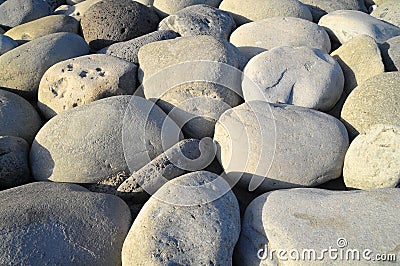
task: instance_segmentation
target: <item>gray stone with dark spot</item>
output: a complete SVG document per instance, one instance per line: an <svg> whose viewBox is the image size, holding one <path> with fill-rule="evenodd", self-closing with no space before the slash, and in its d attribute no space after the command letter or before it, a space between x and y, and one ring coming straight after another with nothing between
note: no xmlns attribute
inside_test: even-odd
<svg viewBox="0 0 400 266"><path fill-rule="evenodd" d="M13 27L42 17L47 16L52 14L52 9L48 2L41 0L8 0L0 5L0 25L8 27Z"/></svg>
<svg viewBox="0 0 400 266"><path fill-rule="evenodd" d="M147 201L134 222L124 242L122 253L122 265L232 265L233 250L240 233L240 214L237 199L224 179L209 172L201 171L184 175L168 182ZM167 200L173 200L174 204Z"/></svg>
<svg viewBox="0 0 400 266"><path fill-rule="evenodd" d="M23 139L18 137L8 136L0 136L0 189L5 189L10 188L24 184L30 181L31 179L28 160L28 156L30 145Z"/></svg>
<svg viewBox="0 0 400 266"><path fill-rule="evenodd" d="M228 39L232 31L236 28L236 24L233 18L229 13L213 7L208 6L203 4L204 5L195 5L187 7L174 14L167 17L160 22L159 26L159 30L165 30L169 29L179 33L182 37L200 35L210 35L216 38Z"/></svg>
<svg viewBox="0 0 400 266"><path fill-rule="evenodd" d="M139 49L145 45L153 42L171 39L178 37L177 33L171 30L158 30L160 31L155 31L128 41L115 43L98 51L97 53L111 55L125 60L135 64L139 63L138 57Z"/></svg>
<svg viewBox="0 0 400 266"><path fill-rule="evenodd" d="M13 93L0 89L0 136L13 136L22 138L31 143L39 130L42 124L41 119L39 115L33 106L27 101L23 98Z"/></svg>
<svg viewBox="0 0 400 266"><path fill-rule="evenodd" d="M121 251L124 240L128 232L132 220L128 206L120 198L110 195L90 192L80 186L72 184L63 184L48 182L37 182L0 192L0 218L2 222L2 232L0 236L0 260L3 264L34 265L88 265L92 264L99 265L121 265Z"/></svg>
<svg viewBox="0 0 400 266"><path fill-rule="evenodd" d="M126 41L146 34L156 30L159 22L159 19L154 10L144 5L134 1L128 0L105 0L92 5L84 14L81 21L81 25L84 38L93 50L99 50L116 42Z"/></svg>

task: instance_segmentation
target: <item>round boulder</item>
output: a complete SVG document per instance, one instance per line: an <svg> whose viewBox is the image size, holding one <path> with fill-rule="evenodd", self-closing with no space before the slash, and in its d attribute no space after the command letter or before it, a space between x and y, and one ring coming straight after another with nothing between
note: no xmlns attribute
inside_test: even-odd
<svg viewBox="0 0 400 266"><path fill-rule="evenodd" d="M18 25L44 17L52 14L52 9L47 1L39 0L8 0L0 5L0 25L8 27L14 27Z"/></svg>

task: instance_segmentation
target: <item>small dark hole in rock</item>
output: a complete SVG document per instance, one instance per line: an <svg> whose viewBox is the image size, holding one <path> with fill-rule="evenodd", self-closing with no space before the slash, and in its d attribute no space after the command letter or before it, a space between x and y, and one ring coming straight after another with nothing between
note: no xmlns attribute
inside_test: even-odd
<svg viewBox="0 0 400 266"><path fill-rule="evenodd" d="M125 33L126 29L124 28L123 27L120 31L121 34Z"/></svg>
<svg viewBox="0 0 400 266"><path fill-rule="evenodd" d="M76 104L75 102L72 106L73 108L74 106L74 108L78 106L77 102Z"/></svg>

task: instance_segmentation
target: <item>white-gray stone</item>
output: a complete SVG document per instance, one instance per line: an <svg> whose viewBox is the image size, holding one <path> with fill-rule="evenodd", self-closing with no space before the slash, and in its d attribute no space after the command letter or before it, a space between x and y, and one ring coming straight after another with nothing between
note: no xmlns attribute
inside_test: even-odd
<svg viewBox="0 0 400 266"><path fill-rule="evenodd" d="M390 1L386 1L380 5L376 7L370 15L379 19L394 25L398 27L400 27L400 4L398 0L388 0Z"/></svg>
<svg viewBox="0 0 400 266"><path fill-rule="evenodd" d="M28 156L30 145L23 139L18 137L8 136L0 136L0 189L10 188L24 184L30 181L31 178L30 173L28 160Z"/></svg>
<svg viewBox="0 0 400 266"><path fill-rule="evenodd" d="M214 7L218 7L222 0L154 0L153 2L153 6L161 18L166 17L171 14L173 14L189 6L201 4L203 4Z"/></svg>
<svg viewBox="0 0 400 266"><path fill-rule="evenodd" d="M127 234L132 220L128 206L120 198L110 195L89 192L82 187L72 184L60 184L48 182L37 182L0 192L0 218L2 222L2 232L0 236L0 260L3 264L34 265L120 265L121 261L121 251L124 240Z"/></svg>
<svg viewBox="0 0 400 266"><path fill-rule="evenodd" d="M344 157L349 144L346 128L340 121L324 113L311 109L291 105L273 104L262 101L251 101L227 111L221 116L216 125L214 139L217 143L218 148L217 157L231 182L239 181L239 185L247 188L251 191L257 188L261 191L307 186L315 186L339 177L341 175Z"/></svg>
<svg viewBox="0 0 400 266"><path fill-rule="evenodd" d="M312 22L297 18L288 17L284 18L280 17L275 17L245 24L236 29L232 34L229 41L234 45L245 55L248 60L252 57L264 51L269 50L275 47L284 46L295 46L293 47L304 46L320 49L328 53L331 51L331 45L328 34L323 28Z"/></svg>
<svg viewBox="0 0 400 266"><path fill-rule="evenodd" d="M338 10L356 10L360 11L367 12L367 9L364 3L364 0L334 0L336 1L328 0L299 0L309 8L313 15L314 21L318 22L321 17L328 13Z"/></svg>
<svg viewBox="0 0 400 266"><path fill-rule="evenodd" d="M392 25L373 17L370 15L363 12L351 10L338 10L323 16L320 20L318 24L326 29L331 36L333 38L337 40L341 43L345 43L354 37L361 34L367 35L375 39L379 44L393 37L400 35L400 28Z"/></svg>
<svg viewBox="0 0 400 266"><path fill-rule="evenodd" d="M242 84L243 95L246 102L254 100L259 100L274 103L279 103L290 104L326 111L330 110L336 103L342 94L344 82L344 78L343 73L338 63L328 54L318 49L314 49L306 47L292 47L282 46L262 53L252 58L246 66L244 70L244 78Z"/></svg>
<svg viewBox="0 0 400 266"><path fill-rule="evenodd" d="M380 49L384 65L385 65L385 69L387 72L394 71L399 71L400 69L400 36L396 36L388 40L384 43L380 45Z"/></svg>
<svg viewBox="0 0 400 266"><path fill-rule="evenodd" d="M38 100L38 106L44 116L48 119L66 110L79 106L104 98L112 96L133 94L136 88L136 84L137 66L129 62L112 56L100 54L93 54L70 59L60 62L49 68L42 77L39 87Z"/></svg>
<svg viewBox="0 0 400 266"><path fill-rule="evenodd" d="M37 98L38 89L41 78L48 68L61 61L89 53L89 48L83 38L76 34L62 32L64 33L56 33L44 36L22 45L8 52L0 57L0 87L8 88L27 99L33 100Z"/></svg>
<svg viewBox="0 0 400 266"><path fill-rule="evenodd" d="M195 5L187 7L174 14L167 17L160 22L159 26L159 30L173 30L183 37L201 35L210 35L216 38L228 39L232 31L236 28L236 24L233 18L229 13L213 7L202 4L203 5Z"/></svg>
<svg viewBox="0 0 400 266"><path fill-rule="evenodd" d="M313 17L309 9L304 5L297 0L243 0L239 1L235 0L223 0L218 8L229 12L233 15L237 25L242 25L246 23L260 20L272 17L293 17L300 18L312 21Z"/></svg>
<svg viewBox="0 0 400 266"><path fill-rule="evenodd" d="M8 0L0 5L0 25L8 27L13 27L42 17L47 16L52 14L52 9L48 2L41 0Z"/></svg>
<svg viewBox="0 0 400 266"><path fill-rule="evenodd" d="M37 180L48 180L60 182L87 183L96 183L107 178L120 174L133 172L138 170L164 151L180 140L179 129L171 119L167 118L165 113L153 103L142 98L131 96L114 96L69 110L58 115L45 124L38 133L32 146L30 154L30 160L33 177ZM171 143L165 141L171 138L178 141Z"/></svg>
<svg viewBox="0 0 400 266"><path fill-rule="evenodd" d="M18 46L18 43L14 40L6 35L0 34L0 56L13 49Z"/></svg>
<svg viewBox="0 0 400 266"><path fill-rule="evenodd" d="M351 144L346 154L345 159L343 173L345 183L347 187L367 190L377 188L388 188L400 185L400 125L389 125L377 124L369 129L364 133L357 136Z"/></svg>
<svg viewBox="0 0 400 266"><path fill-rule="evenodd" d="M71 16L80 21L86 11L93 5L103 0L85 0L85 1L78 3L74 5L63 5L57 8L54 13L57 14L62 14Z"/></svg>
<svg viewBox="0 0 400 266"><path fill-rule="evenodd" d="M156 192L144 206L134 222L123 245L122 256L122 265L232 265L233 250L239 236L240 228L240 214L237 200L225 180L218 176L209 172L201 171L184 175L169 182ZM228 190L214 200L213 195ZM169 199L182 204L170 204Z"/></svg>
<svg viewBox="0 0 400 266"><path fill-rule="evenodd" d="M317 189L291 189L276 191L262 195L253 201L247 208L243 222L241 235L234 255L237 265L330 265L365 265L369 264L378 265L388 265L389 261L372 261L377 254L394 254L398 258L400 254L398 247L400 240L400 235L397 234L400 216L398 205L400 194L398 189L383 189L368 191L332 191ZM284 250L285 253L278 255L278 250ZM264 260L258 259L257 255L264 256ZM272 259L270 252L275 249Z"/></svg>
<svg viewBox="0 0 400 266"><path fill-rule="evenodd" d="M39 130L42 124L41 119L39 115L33 106L27 101L23 98L13 93L0 89L0 136L12 136L19 137L24 139L30 143L33 141L34 137Z"/></svg>

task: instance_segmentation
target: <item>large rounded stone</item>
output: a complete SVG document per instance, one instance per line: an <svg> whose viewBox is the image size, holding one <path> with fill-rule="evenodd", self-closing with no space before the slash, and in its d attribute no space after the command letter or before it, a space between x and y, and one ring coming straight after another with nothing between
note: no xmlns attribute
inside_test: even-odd
<svg viewBox="0 0 400 266"><path fill-rule="evenodd" d="M0 56L9 51L13 49L18 46L18 42L17 42L11 38L7 36L0 34Z"/></svg>
<svg viewBox="0 0 400 266"><path fill-rule="evenodd" d="M252 58L246 66L244 72L244 78L242 84L243 93L245 101L260 100L275 103L283 103L306 107L324 111L330 110L338 100L343 90L344 80L343 73L338 63L330 56L321 50L304 47L299 47L295 48L291 47L283 46L262 53Z"/></svg>
<svg viewBox="0 0 400 266"><path fill-rule="evenodd" d="M75 33L56 33L44 36L22 45L8 52L0 57L0 86L16 93L28 99L32 100L36 99L39 85L41 78L48 68L61 61L71 58L87 54L89 51L88 47L83 38L76 34Z"/></svg>
<svg viewBox="0 0 400 266"><path fill-rule="evenodd" d="M21 24L38 19L45 16L51 15L52 9L48 2L41 0L8 0L0 5L0 25L8 27L14 27Z"/></svg>
<svg viewBox="0 0 400 266"><path fill-rule="evenodd" d="M360 11L367 12L367 9L365 5L364 0L337 0L333 1L329 0L299 0L309 8L313 16L314 21L318 22L321 17L328 13L338 10L356 10Z"/></svg>
<svg viewBox="0 0 400 266"><path fill-rule="evenodd" d="M24 139L16 137L10 136L0 136L0 189L10 188L21 185L30 181L31 178L30 173L28 161L29 145Z"/></svg>
<svg viewBox="0 0 400 266"><path fill-rule="evenodd" d="M313 19L312 15L310 11L306 6L302 4L297 0L244 0L240 1L232 0L223 0L219 8L226 11L230 12L239 26L246 23L260 20L272 17L293 17L305 19L310 21Z"/></svg>
<svg viewBox="0 0 400 266"><path fill-rule="evenodd" d="M161 31L156 31L128 41L123 42L119 42L111 45L98 51L97 53L111 55L125 60L135 64L139 64L138 57L139 49L146 44L158 41L172 39L173 39L179 36L176 32L169 30L159 30Z"/></svg>
<svg viewBox="0 0 400 266"><path fill-rule="evenodd" d="M385 125L379 124L372 127L365 133L361 134L354 139L350 146L345 158L343 173L344 179L346 186L350 188L363 189L387 188L399 186L400 182L400 125Z"/></svg>
<svg viewBox="0 0 400 266"><path fill-rule="evenodd" d="M320 49L328 53L331 49L331 44L328 35L324 29L316 24L306 20L288 17L287 18L275 17L245 24L234 31L230 38L230 42L236 46L248 59L264 51L269 50L275 47L284 46L294 46L292 47L305 46Z"/></svg>
<svg viewBox="0 0 400 266"><path fill-rule="evenodd" d="M31 143L34 137L39 130L41 126L41 120L39 115L31 104L21 97L13 93L0 89L0 136L4 136L8 135L22 138Z"/></svg>
<svg viewBox="0 0 400 266"><path fill-rule="evenodd" d="M32 265L121 265L121 247L130 227L131 217L128 206L119 198L111 195L90 192L82 187L72 184L61 184L46 182L37 182L0 192L0 218L2 222L2 234L0 234L0 261L5 264Z"/></svg>
<svg viewBox="0 0 400 266"><path fill-rule="evenodd" d="M143 80L144 93L147 99L158 100L157 104L172 117L183 130L186 136L194 138L212 137L214 129L215 122L224 111L240 103L240 81L241 73L236 67L240 65L239 53L233 45L222 39L218 40L210 36L202 35L175 39L151 43L144 46L139 50L139 78Z"/></svg>
<svg viewBox="0 0 400 266"><path fill-rule="evenodd" d="M123 245L122 256L122 265L232 265L233 249L239 236L240 228L240 214L237 200L225 180L214 174L202 171L184 175L169 182L156 192L153 196L144 206L134 222ZM217 194L219 198L213 199Z"/></svg>
<svg viewBox="0 0 400 266"><path fill-rule="evenodd" d="M93 5L85 12L82 18L81 23L83 35L90 47L95 50L98 50L108 46L116 42L125 41L138 37L156 30L159 22L159 19L155 12L150 8L137 2L129 0L104 0Z"/></svg>
<svg viewBox="0 0 400 266"><path fill-rule="evenodd" d="M233 182L239 182L239 186L246 187L251 191L257 188L261 191L265 191L286 188L306 186L315 186L339 177L341 173L345 154L349 144L346 129L340 121L331 116L311 109L289 105L273 104L261 101L253 101L241 105L227 111L221 116L216 125L214 139L217 143L218 149L217 157L223 166L228 178Z"/></svg>
<svg viewBox="0 0 400 266"><path fill-rule="evenodd" d="M391 38L384 43L380 45L380 48L384 65L385 65L385 70L389 72L392 71L399 71L400 69L400 36L399 36Z"/></svg>
<svg viewBox="0 0 400 266"><path fill-rule="evenodd" d="M395 0L391 0L385 2L375 8L371 14L371 16L372 16L389 23L398 27L400 27L400 6L399 1Z"/></svg>
<svg viewBox="0 0 400 266"><path fill-rule="evenodd" d="M40 82L38 98L39 101L38 106L45 117L50 118L63 111L104 98L117 95L133 94L136 88L136 81L137 67L133 64L121 59L112 56L97 54L68 59L54 65L46 71Z"/></svg>
<svg viewBox="0 0 400 266"><path fill-rule="evenodd" d="M400 108L400 72L391 72L389 73L384 73L373 77L361 84L352 91L348 97L344 105L341 113L341 117L345 124L349 132L350 137L353 138L360 133L363 133L375 124L400 124L400 114L398 111Z"/></svg>
<svg viewBox="0 0 400 266"><path fill-rule="evenodd" d="M213 7L208 6L203 4L204 5L195 5L187 7L174 14L167 17L160 22L159 26L159 30L173 30L183 37L201 35L210 35L216 38L228 39L231 33L236 27L235 21L229 13Z"/></svg>
<svg viewBox="0 0 400 266"><path fill-rule="evenodd" d="M48 16L26 23L20 25L9 30L4 34L16 40L31 40L39 38L49 34L60 32L69 32L78 34L79 28L79 22L72 17L64 15L51 15L53 16Z"/></svg>
<svg viewBox="0 0 400 266"><path fill-rule="evenodd" d="M384 66L383 64L380 50L375 40L371 37L367 35L359 35L345 43L331 54L340 65L344 74L345 80L343 93L339 101L333 109L328 113L338 118L339 118L346 98L357 85L376 75L380 74L384 72Z"/></svg>
<svg viewBox="0 0 400 266"><path fill-rule="evenodd" d="M157 12L161 17L166 17L171 14L173 14L189 6L201 4L203 4L214 7L218 7L222 0L154 0L153 2L153 6Z"/></svg>
<svg viewBox="0 0 400 266"><path fill-rule="evenodd" d="M332 191L317 189L292 189L276 191L262 195L253 201L247 208L243 222L241 235L234 255L237 265L316 265L341 265L346 264L365 265L374 260L376 254L393 254L398 257L400 253L398 246L400 235L396 233L398 229L400 214L397 207L400 197L399 189L383 189L368 191ZM389 261L373 261L373 265L386 265Z"/></svg>
<svg viewBox="0 0 400 266"><path fill-rule="evenodd" d="M370 36L380 43L384 42L392 37L400 35L400 28L375 18L363 12L351 10L338 10L323 16L320 20L318 24L324 27L332 37L342 43L344 43L356 36L362 34Z"/></svg>
<svg viewBox="0 0 400 266"><path fill-rule="evenodd" d="M174 122L166 117L165 113L153 103L142 98L129 96L114 96L72 109L58 115L45 124L36 137L30 152L30 160L33 177L37 180L48 180L60 182L89 183L94 183L118 174L136 171L163 152L163 148L167 149L175 143L168 143L162 142L172 136L179 140L179 130ZM170 146L163 147L163 145L170 144Z"/></svg>

